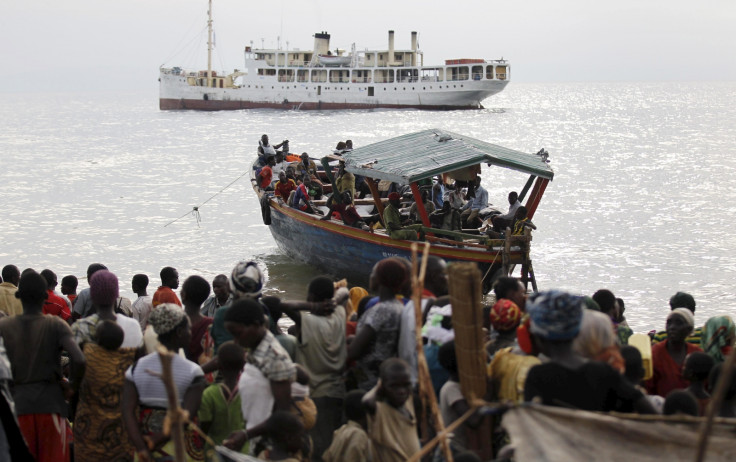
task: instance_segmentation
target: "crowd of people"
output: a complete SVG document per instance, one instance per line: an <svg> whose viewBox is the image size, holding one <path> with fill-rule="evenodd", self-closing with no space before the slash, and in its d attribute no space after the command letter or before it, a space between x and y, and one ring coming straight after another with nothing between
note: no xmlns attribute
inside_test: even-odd
<svg viewBox="0 0 736 462"><path fill-rule="evenodd" d="M267 461L405 461L427 444L427 415L417 397L418 376L415 313L408 260L392 256L375 264L367 289L319 275L310 282L306 300L285 300L264 294L267 282L259 263L245 260L210 282L195 274L187 277L179 290L179 273L171 266L160 271L161 285L149 296L147 275L135 274L130 282L137 300L120 297L119 278L100 263L88 266L88 287L77 293L77 279L64 276L59 294L55 272L4 266L0 291L0 460L77 461L107 460L169 461L176 452L170 434L170 396L163 382L159 347L173 353L172 371L179 404L189 418L184 437L187 460L215 460L215 447L222 446ZM627 324L624 301L605 288L585 297L555 290L529 295L519 280L502 276L494 285L495 301L482 312L487 340L484 356L489 387L486 401L509 403L535 402L580 410L703 415L718 380L728 380L727 392L717 415L736 418L736 376L722 374L723 361L731 352L736 335L733 320L726 314L709 318L703 326L694 326L695 299L682 291L672 296L663 331L648 333L651 349L627 345L634 334ZM455 346L446 262L430 255L421 300L423 348L444 423L448 425L472 408L462 391ZM498 428L483 426L484 414L476 412L452 433L449 446L456 460L479 460L477 441L492 441L503 458L513 453L513 442ZM439 447L424 460L445 460Z"/></svg>

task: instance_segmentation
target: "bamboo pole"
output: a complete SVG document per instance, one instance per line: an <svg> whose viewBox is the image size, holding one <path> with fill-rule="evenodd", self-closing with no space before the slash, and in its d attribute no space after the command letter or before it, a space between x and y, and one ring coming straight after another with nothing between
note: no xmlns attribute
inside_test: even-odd
<svg viewBox="0 0 736 462"><path fill-rule="evenodd" d="M421 269L419 268L417 255L418 251L418 243L412 243L412 285L413 291L412 296L415 312L415 333L417 356L419 394L422 402L422 408L426 409L428 401L434 421L436 433L444 435L440 441L445 458L447 462L453 462L452 454L446 436L445 429L430 376L429 370L424 352L422 336L422 307L421 302L430 244L425 241L423 252Z"/></svg>
<svg viewBox="0 0 736 462"><path fill-rule="evenodd" d="M702 424L699 432L696 456L696 462L702 462L704 459L708 440L713 424L714 416L721 406L723 400L733 375L734 368L736 364L736 350L732 350L724 362L721 371L718 383L711 400L708 404L706 414L706 419Z"/></svg>
<svg viewBox="0 0 736 462"><path fill-rule="evenodd" d="M168 408L167 415L168 425L164 424L164 434L170 434L175 446L175 454L176 462L185 462L186 456L184 433L183 425L188 419L188 414L180 407L177 389L173 377L172 362L175 354L162 346L158 346L158 352L162 367L162 372L159 376L163 382L166 389L168 404Z"/></svg>
<svg viewBox="0 0 736 462"><path fill-rule="evenodd" d="M457 419L446 428L441 431L431 440L423 446L421 450L413 455L407 462L417 462L421 460L421 458L428 454L436 445L442 441L446 441L448 434L453 432L458 427L466 421L476 411L477 407L473 407L467 411L464 415ZM447 459L451 461L454 459Z"/></svg>

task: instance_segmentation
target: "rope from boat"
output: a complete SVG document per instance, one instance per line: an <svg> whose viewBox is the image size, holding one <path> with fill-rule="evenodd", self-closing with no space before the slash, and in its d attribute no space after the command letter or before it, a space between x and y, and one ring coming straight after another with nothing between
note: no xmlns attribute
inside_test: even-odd
<svg viewBox="0 0 736 462"><path fill-rule="evenodd" d="M490 271L493 267L493 264L491 264L486 272L482 278L481 281L485 281L485 280L488 275ZM499 249L499 250L494 257L494 261L493 259L494 263L503 249Z"/></svg>
<svg viewBox="0 0 736 462"><path fill-rule="evenodd" d="M198 227L201 221L201 216L199 212L199 209L211 200L229 188L238 181L244 176L250 172L247 169L246 171L226 186L210 197L199 205L194 207L189 211L184 214L178 218L163 226L166 227L180 220L190 214L195 217Z"/></svg>

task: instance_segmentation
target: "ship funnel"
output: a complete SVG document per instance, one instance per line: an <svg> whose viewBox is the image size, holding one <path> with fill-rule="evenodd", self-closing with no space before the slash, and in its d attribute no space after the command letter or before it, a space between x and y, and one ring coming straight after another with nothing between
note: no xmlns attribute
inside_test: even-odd
<svg viewBox="0 0 736 462"><path fill-rule="evenodd" d="M389 30L388 34L388 59L387 63L389 66L394 64L394 32L393 30Z"/></svg>
<svg viewBox="0 0 736 462"><path fill-rule="evenodd" d="M323 32L314 34L314 54L318 55L323 53L324 55L328 54L329 48L330 35L326 32Z"/></svg>
<svg viewBox="0 0 736 462"><path fill-rule="evenodd" d="M411 39L412 61L412 66L416 66L417 64L417 53L418 47L417 32L412 30L411 35Z"/></svg>

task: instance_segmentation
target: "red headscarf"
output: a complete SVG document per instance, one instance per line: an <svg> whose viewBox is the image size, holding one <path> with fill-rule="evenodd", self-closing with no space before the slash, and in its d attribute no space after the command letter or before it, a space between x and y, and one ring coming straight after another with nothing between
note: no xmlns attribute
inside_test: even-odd
<svg viewBox="0 0 736 462"><path fill-rule="evenodd" d="M500 331L507 331L515 329L521 321L522 313L518 306L510 300L506 299L499 299L493 306L490 312L490 322L494 329Z"/></svg>

